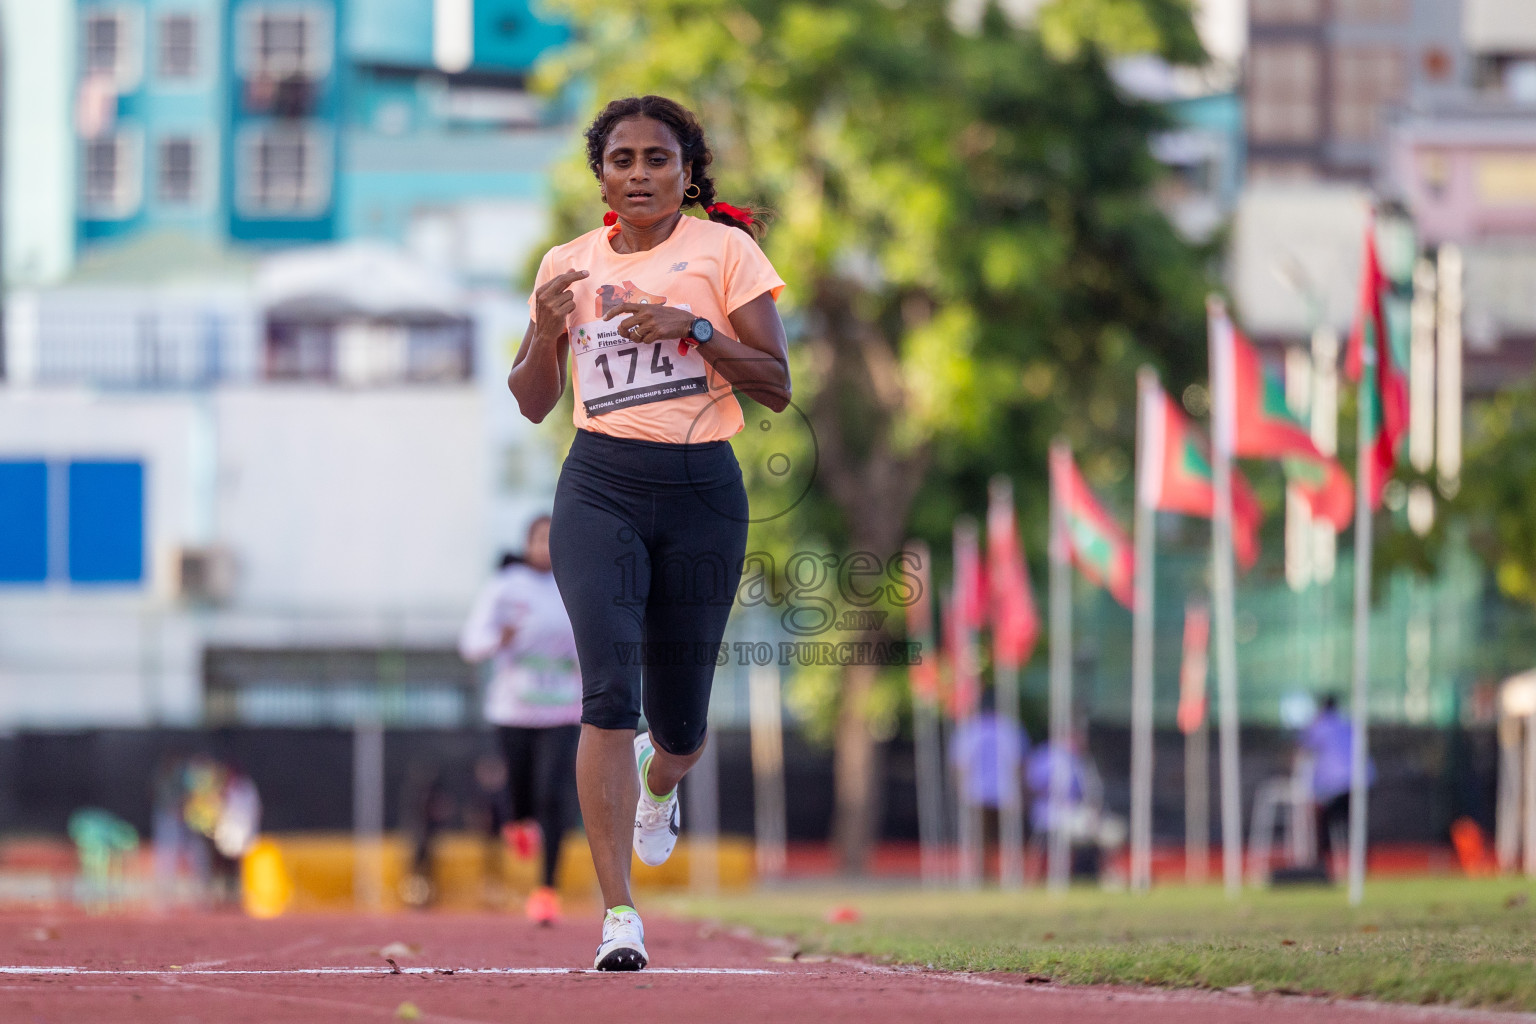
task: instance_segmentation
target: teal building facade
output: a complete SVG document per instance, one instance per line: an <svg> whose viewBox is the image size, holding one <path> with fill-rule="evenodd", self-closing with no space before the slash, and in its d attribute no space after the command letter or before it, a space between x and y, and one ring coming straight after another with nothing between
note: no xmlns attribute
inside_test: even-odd
<svg viewBox="0 0 1536 1024"><path fill-rule="evenodd" d="M566 27L540 18L526 0L458 0L393 0L79 0L76 130L80 148L76 239L81 251L146 232L174 232L232 245L275 246L365 238L405 241L416 215L475 200L541 201L545 172L558 147L553 128L564 118L563 105L529 91L529 77L539 57L568 38Z"/></svg>

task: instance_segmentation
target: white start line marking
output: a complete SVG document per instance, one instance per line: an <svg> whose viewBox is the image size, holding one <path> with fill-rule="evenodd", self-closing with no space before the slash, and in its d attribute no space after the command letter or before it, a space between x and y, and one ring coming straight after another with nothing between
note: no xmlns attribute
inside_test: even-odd
<svg viewBox="0 0 1536 1024"><path fill-rule="evenodd" d="M278 976L412 974L475 975L544 975L634 973L678 975L767 975L781 972L759 969L731 968L648 968L641 972L605 972L594 969L547 967L466 968L402 967L396 971L388 967L333 967L265 969L170 968L160 969L96 969L65 966L0 966L0 975L134 976L187 975L274 975Z"/></svg>

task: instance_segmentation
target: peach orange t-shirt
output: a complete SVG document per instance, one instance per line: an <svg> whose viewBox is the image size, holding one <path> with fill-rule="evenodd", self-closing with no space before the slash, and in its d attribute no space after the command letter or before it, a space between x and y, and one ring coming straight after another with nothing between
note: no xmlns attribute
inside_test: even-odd
<svg viewBox="0 0 1536 1024"><path fill-rule="evenodd" d="M777 299L785 285L755 241L739 228L684 215L666 240L651 250L626 254L615 252L610 241L614 228L602 227L548 251L540 264L534 290L565 271L586 270L589 276L570 286L576 308L568 317L576 427L618 437L677 443L696 443L730 438L743 427L743 416L730 384L690 345L681 355L676 337L636 344L617 333L623 315L604 322L603 315L621 302L656 303L684 309L709 320L718 331L730 334L729 314L767 292Z"/></svg>

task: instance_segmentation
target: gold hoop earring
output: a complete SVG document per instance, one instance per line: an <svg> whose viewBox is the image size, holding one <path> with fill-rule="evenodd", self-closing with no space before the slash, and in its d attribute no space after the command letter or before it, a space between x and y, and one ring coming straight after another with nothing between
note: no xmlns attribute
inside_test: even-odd
<svg viewBox="0 0 1536 1024"><path fill-rule="evenodd" d="M689 199L697 199L701 194L701 189L696 184L690 183L684 190L685 197Z"/></svg>

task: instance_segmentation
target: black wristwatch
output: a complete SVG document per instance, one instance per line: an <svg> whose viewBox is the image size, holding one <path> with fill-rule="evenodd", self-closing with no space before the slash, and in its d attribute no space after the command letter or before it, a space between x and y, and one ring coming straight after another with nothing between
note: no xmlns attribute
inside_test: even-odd
<svg viewBox="0 0 1536 1024"><path fill-rule="evenodd" d="M712 324L708 319L700 317L693 320L689 329L688 336L699 346L707 343L714 337L714 329Z"/></svg>

